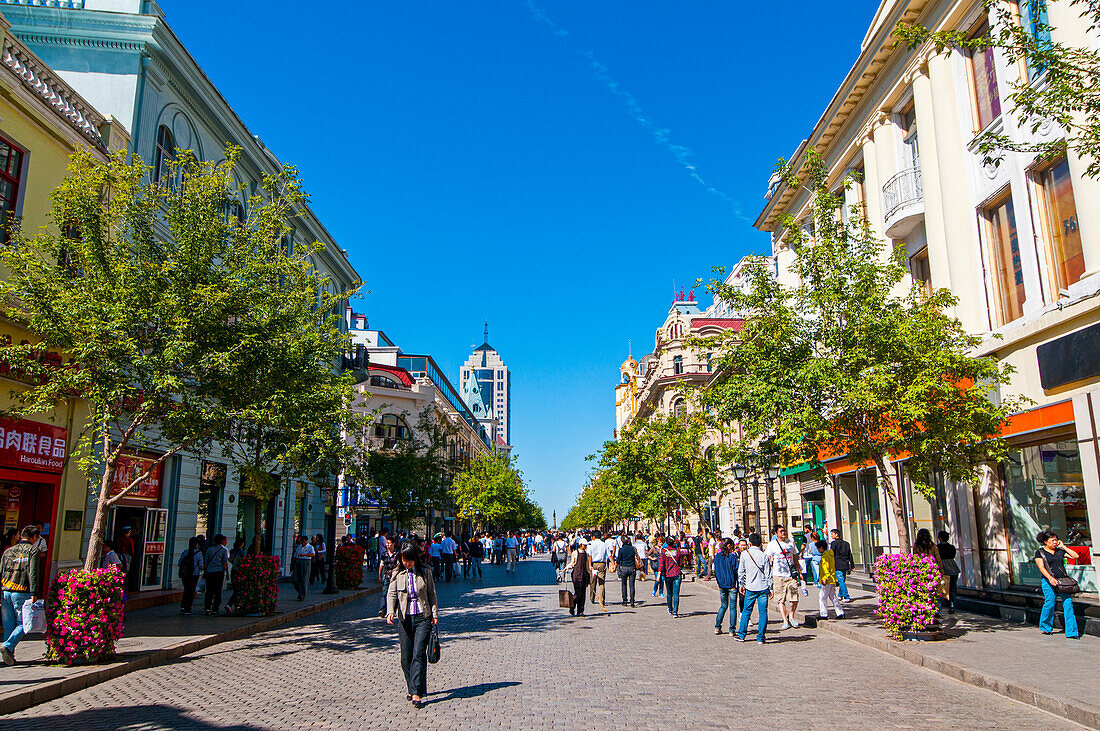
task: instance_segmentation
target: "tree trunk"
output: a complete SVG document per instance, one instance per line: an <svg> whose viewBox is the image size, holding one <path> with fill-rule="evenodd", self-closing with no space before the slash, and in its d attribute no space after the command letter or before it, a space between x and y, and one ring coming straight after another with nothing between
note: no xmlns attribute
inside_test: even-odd
<svg viewBox="0 0 1100 731"><path fill-rule="evenodd" d="M108 502L110 487L113 482L117 466L117 457L113 459L108 458L104 468L91 532L84 566L84 570L89 571L98 567L105 534L108 514L111 506Z"/></svg>
<svg viewBox="0 0 1100 731"><path fill-rule="evenodd" d="M890 504L897 528L900 553L907 555L911 553L908 519L904 512L903 507L899 499L899 492L894 474L888 467L889 463L885 456L875 456L874 462L883 480L883 489Z"/></svg>
<svg viewBox="0 0 1100 731"><path fill-rule="evenodd" d="M255 502L254 515L255 534L254 543L255 552L258 556L263 554L263 519L266 508L266 501L257 495Z"/></svg>

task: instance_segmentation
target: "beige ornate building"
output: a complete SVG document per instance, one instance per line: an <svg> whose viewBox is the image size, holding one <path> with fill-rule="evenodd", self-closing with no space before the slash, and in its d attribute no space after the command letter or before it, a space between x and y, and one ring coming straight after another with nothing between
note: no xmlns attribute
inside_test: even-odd
<svg viewBox="0 0 1100 731"><path fill-rule="evenodd" d="M1032 559L1037 531L1051 527L1083 556L1068 569L1095 601L1097 550L1092 539L1100 529L1100 475L1096 434L1100 401L1100 238L1100 182L1084 176L1085 163L1073 154L1049 161L1024 153L1007 153L999 166L984 164L973 143L980 130L997 130L1018 141L1054 141L1065 133L1050 121L1033 130L1014 117L1008 97L1014 84L1044 84L1043 71L993 50L970 53L904 48L890 35L898 21L917 22L934 29L961 29L976 36L990 33L999 20L987 17L981 3L887 0L881 4L853 66L813 130L792 157L797 166L811 147L824 157L838 190L852 171L860 180L845 193L849 204L863 204L874 233L905 248L912 279L923 286L949 289L959 298L954 313L969 331L985 338L977 354L996 356L1017 369L1003 395L1029 397L1032 409L1015 416L1004 432L1015 448L1006 463L986 467L978 485L936 478L939 493L931 502L907 488L903 497L911 529L947 530L960 550L961 585L982 591L982 600L998 602L1003 615L1024 618L1019 599L1032 597L1040 578ZM792 495L802 497L804 518L818 527L840 527L863 567L897 546L896 527L873 470L857 469L842 458L828 462L826 481L811 481L795 467L783 477ZM777 217L785 211L809 213L808 191L773 182L755 227L771 233L780 279L789 281L793 252L785 243ZM1046 9L1055 40L1097 49L1100 42L1068 3L1010 3L1018 22L1035 33L1031 15Z"/></svg>

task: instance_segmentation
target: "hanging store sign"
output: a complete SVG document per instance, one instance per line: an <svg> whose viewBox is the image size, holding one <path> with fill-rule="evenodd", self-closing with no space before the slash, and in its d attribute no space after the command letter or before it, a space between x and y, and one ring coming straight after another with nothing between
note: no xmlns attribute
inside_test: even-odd
<svg viewBox="0 0 1100 731"><path fill-rule="evenodd" d="M26 420L0 420L0 466L21 469L27 469L58 474L63 471L66 451L67 433L66 429L47 424Z"/></svg>
<svg viewBox="0 0 1100 731"><path fill-rule="evenodd" d="M141 457L133 454L124 454L119 457L110 493L111 496L118 495L138 476L146 471L149 466L155 462L156 458ZM124 496L123 500L135 500L144 503L159 503L161 495L164 465L162 461L145 480Z"/></svg>

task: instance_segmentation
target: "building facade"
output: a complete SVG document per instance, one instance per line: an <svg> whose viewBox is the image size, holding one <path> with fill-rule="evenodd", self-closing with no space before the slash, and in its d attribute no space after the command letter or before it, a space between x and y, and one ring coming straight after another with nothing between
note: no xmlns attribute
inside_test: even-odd
<svg viewBox="0 0 1100 731"><path fill-rule="evenodd" d="M928 501L910 487L901 464L893 465L905 483L902 498L911 533L918 529L947 530L960 552L960 586L999 604L1002 615L1023 619L1018 599L1032 597L1041 578L1032 559L1039 530L1053 529L1082 557L1067 568L1084 589L1083 602L1096 602L1098 553L1093 540L1100 527L1100 454L1097 447L1100 363L1100 219L1100 182L1085 175L1086 163L1071 152L1053 160L1022 152L1007 152L999 165L986 164L973 141L978 133L993 129L1021 142L1056 141L1065 135L1055 122L1025 125L1013 114L1008 97L1014 84L1043 84L1043 71L993 49L971 52L925 48L909 50L890 35L898 21L919 23L934 30L962 29L975 37L997 32L998 17L987 17L982 3L887 0L880 5L856 61L814 129L792 158L796 167L811 147L823 156L838 192L850 178L855 181L843 193L849 205L862 205L875 234L905 249L912 281L920 287L949 289L959 300L952 313L983 342L974 355L992 356L1016 368L1001 395L1030 399L1029 410L1014 416L1002 431L1013 449L1004 464L981 465L982 478L972 485L932 476L936 497ZM897 547L897 528L874 469L858 468L840 457L826 461L827 478L818 480L805 465L788 468L783 478L790 492L802 498L804 524L841 529L863 567ZM771 233L780 278L790 283L794 252L785 243L777 216L786 211L810 217L808 193L773 181L756 227ZM1054 40L1095 49L1100 41L1067 3L1011 2L1016 22L1036 33L1031 15L1047 11Z"/></svg>
<svg viewBox="0 0 1100 731"><path fill-rule="evenodd" d="M495 420L499 430L500 440L507 445L512 445L511 424L511 377L509 369L496 349L488 343L488 327L486 323L483 344L477 347L461 367L459 380L464 393L469 393L471 397L481 402L478 406L486 408L484 412L476 414L479 420L484 420L491 429L495 427L490 423Z"/></svg>
<svg viewBox="0 0 1100 731"><path fill-rule="evenodd" d="M243 195L236 215L245 216L248 196L258 190L264 175L277 173L283 164L245 125L170 28L157 4L149 0L69 0L53 3L8 2L0 4L11 23L11 31L101 113L119 120L132 131L128 150L149 165L158 183L168 174L167 162L181 150L191 150L201 160L220 161L231 144L242 149L237 172ZM172 588L180 583L169 569L192 536L220 534L252 540L258 531L256 506L260 498L241 488L229 454L217 447L208 454L185 453L168 459L147 483L112 508L107 537L115 537L124 526L131 526L139 554L135 560L141 575L131 579L131 590ZM284 479L282 489L261 516L266 551L281 556L284 571L289 571L293 535L326 533L326 520L331 520L332 486L315 485L308 481ZM329 278L333 292L349 291L361 281L342 250L307 206L292 221L295 229L288 243L321 241L325 246L312 263ZM151 443L145 452L127 456L135 462L162 454L166 446ZM86 546L95 505L89 501L84 522L84 542Z"/></svg>
<svg viewBox="0 0 1100 731"><path fill-rule="evenodd" d="M63 181L71 154L83 150L105 163L109 152L127 147L129 134L121 124L100 114L11 32L7 19L0 14L0 42L3 48L0 63L0 220L16 222L28 233L45 226L57 232L50 218L51 192ZM4 509L4 532L36 522L43 523L48 576L80 565L88 480L68 457L87 422L87 403L75 398L58 405L52 412L0 423L0 504ZM0 409L14 406L11 392L24 388L16 371L7 363L0 363ZM0 336L7 342L35 341L35 336L10 318L0 315ZM60 365L66 358L65 353L50 353L50 360ZM5 241L9 234L4 229L0 238Z"/></svg>
<svg viewBox="0 0 1100 731"><path fill-rule="evenodd" d="M495 448L494 438L429 355L406 355L382 331L369 329L366 316L346 312L355 354L345 367L356 374L356 396L353 409L374 421L367 435L348 435L353 445L365 452L387 452L399 449L402 441L416 438L426 443L437 426L446 435L446 480L468 465L470 460ZM376 490L369 485L352 484L345 479L341 481L340 514L342 527L339 532L370 536L382 528L415 530L422 535L456 528L455 510L449 502L432 506L425 514L408 525L396 526Z"/></svg>

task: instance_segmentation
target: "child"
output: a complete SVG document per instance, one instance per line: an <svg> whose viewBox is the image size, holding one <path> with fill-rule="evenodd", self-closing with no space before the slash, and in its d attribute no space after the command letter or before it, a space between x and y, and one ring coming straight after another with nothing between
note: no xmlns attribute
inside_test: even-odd
<svg viewBox="0 0 1100 731"><path fill-rule="evenodd" d="M831 603L837 619L844 619L844 612L837 599L837 582L835 556L833 551L829 547L827 542L819 539L814 545L820 553L821 558L818 569L819 605L819 618L828 619L828 607Z"/></svg>

